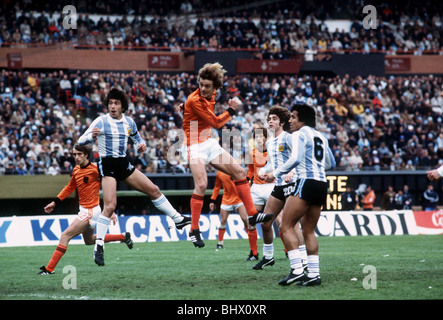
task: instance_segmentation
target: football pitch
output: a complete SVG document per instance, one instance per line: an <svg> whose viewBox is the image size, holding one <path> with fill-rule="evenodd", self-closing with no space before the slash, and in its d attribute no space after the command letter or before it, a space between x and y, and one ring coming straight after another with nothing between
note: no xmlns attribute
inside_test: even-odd
<svg viewBox="0 0 443 320"><path fill-rule="evenodd" d="M114 243L105 244L105 267L97 267L92 258L93 246L71 245L57 267L53 275L40 276L36 274L41 266L47 264L56 246L0 248L0 299L5 300L127 300L302 300L306 299L333 300L380 300L443 299L443 236L370 236L348 237L319 237L322 285L318 287L279 286L278 281L289 273L289 265L280 239L275 239L275 265L258 271L251 269L256 262L245 262L249 249L248 240L225 240L225 250L215 251L216 241L205 241L206 247L202 249L195 248L190 241L147 243L136 243L131 251L124 244ZM262 242L259 238L259 253L261 258Z"/></svg>

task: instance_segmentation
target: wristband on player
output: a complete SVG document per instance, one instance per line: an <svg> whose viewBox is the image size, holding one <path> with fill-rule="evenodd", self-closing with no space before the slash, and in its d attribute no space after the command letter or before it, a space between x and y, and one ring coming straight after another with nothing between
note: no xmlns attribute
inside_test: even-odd
<svg viewBox="0 0 443 320"><path fill-rule="evenodd" d="M230 115L232 116L236 115L236 110L235 110L230 107L227 109L227 110Z"/></svg>
<svg viewBox="0 0 443 320"><path fill-rule="evenodd" d="M52 201L54 201L56 205L57 205L61 204L61 200L57 197Z"/></svg>

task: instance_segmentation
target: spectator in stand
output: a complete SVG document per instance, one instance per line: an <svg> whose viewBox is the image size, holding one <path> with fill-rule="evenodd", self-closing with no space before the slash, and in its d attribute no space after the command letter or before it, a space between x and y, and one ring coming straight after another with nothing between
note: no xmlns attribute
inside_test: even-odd
<svg viewBox="0 0 443 320"><path fill-rule="evenodd" d="M395 195L393 204L394 209L399 210L405 209L404 208L405 204L405 200L403 192L403 190L398 190L396 194Z"/></svg>
<svg viewBox="0 0 443 320"><path fill-rule="evenodd" d="M408 185L404 185L403 188L403 200L404 204L403 209L412 209L412 204L413 204L412 200L412 196L410 192L409 191L409 187Z"/></svg>
<svg viewBox="0 0 443 320"><path fill-rule="evenodd" d="M381 204L381 208L384 210L392 210L394 207L394 201L396 194L392 186L388 186L388 190L383 194Z"/></svg>
<svg viewBox="0 0 443 320"><path fill-rule="evenodd" d="M439 197L438 193L434 190L434 186L430 183L425 191L424 190L423 197L423 209L426 211L432 211L436 210L437 205L439 201Z"/></svg>
<svg viewBox="0 0 443 320"><path fill-rule="evenodd" d="M375 193L370 185L369 184L366 188L366 191L364 196L362 200L362 206L364 211L372 211L374 207L374 204L376 197Z"/></svg>
<svg viewBox="0 0 443 320"><path fill-rule="evenodd" d="M350 211L355 210L356 206L358 202L358 197L356 193L350 186L346 187L346 191L341 194L341 198L342 210L345 211Z"/></svg>

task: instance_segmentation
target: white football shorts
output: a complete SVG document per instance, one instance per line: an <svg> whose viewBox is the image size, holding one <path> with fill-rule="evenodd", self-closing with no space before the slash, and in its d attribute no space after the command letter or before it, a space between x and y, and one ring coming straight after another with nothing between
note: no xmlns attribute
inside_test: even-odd
<svg viewBox="0 0 443 320"><path fill-rule="evenodd" d="M189 158L189 162L191 164L199 158L205 161L206 164L218 157L218 156L224 152L224 149L219 145L218 141L210 137L209 139L201 143L192 145L187 148Z"/></svg>
<svg viewBox="0 0 443 320"><path fill-rule="evenodd" d="M244 204L241 202L239 203L230 205L222 204L221 204L220 208L226 211L231 212L238 212L238 208L242 206Z"/></svg>
<svg viewBox="0 0 443 320"><path fill-rule="evenodd" d="M265 204L269 198L275 185L274 183L267 183L263 184L252 184L251 189L251 193L252 199L254 204L259 205L265 205Z"/></svg>
<svg viewBox="0 0 443 320"><path fill-rule="evenodd" d="M90 209L85 208L80 205L79 206L78 219L83 222L89 220L90 228L94 229L96 225L98 217L101 213L101 208L99 204L95 207Z"/></svg>

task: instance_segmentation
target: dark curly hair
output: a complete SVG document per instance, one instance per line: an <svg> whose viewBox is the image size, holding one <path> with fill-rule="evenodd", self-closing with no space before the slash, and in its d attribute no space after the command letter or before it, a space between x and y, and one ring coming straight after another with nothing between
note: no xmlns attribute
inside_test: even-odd
<svg viewBox="0 0 443 320"><path fill-rule="evenodd" d="M120 101L122 105L122 107L123 113L127 111L128 109L129 100L128 97L125 92L116 88L112 88L107 95L104 100L104 103L103 101L104 106L108 107L109 101L111 99L115 99Z"/></svg>
<svg viewBox="0 0 443 320"><path fill-rule="evenodd" d="M268 113L268 117L271 115L276 115L279 119L281 124L282 123L283 125L283 130L285 131L289 131L290 129L289 118L290 120L291 114L287 108L279 106L274 106L270 108Z"/></svg>

